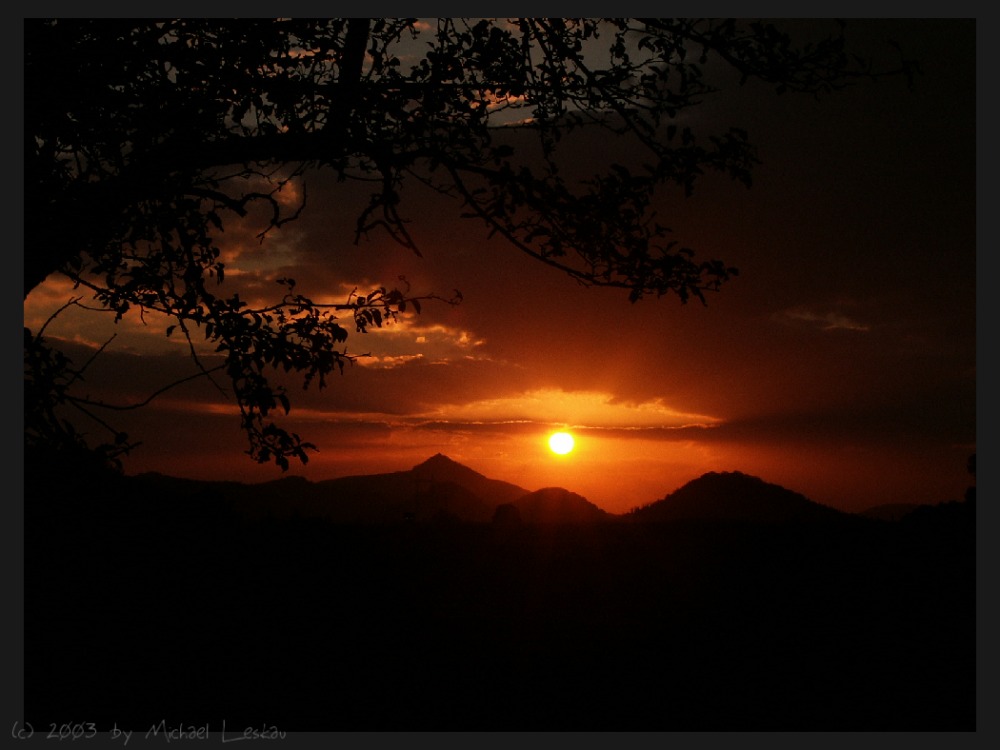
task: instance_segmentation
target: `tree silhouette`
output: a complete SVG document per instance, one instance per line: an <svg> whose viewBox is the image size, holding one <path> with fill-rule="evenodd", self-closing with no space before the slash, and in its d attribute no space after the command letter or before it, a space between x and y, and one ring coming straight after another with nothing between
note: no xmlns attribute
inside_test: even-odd
<svg viewBox="0 0 1000 750"><path fill-rule="evenodd" d="M701 174L716 171L749 185L756 154L743 129L699 132L684 115L721 89L708 67L720 62L741 80L759 79L782 91L824 94L859 79L914 70L910 63L881 71L847 53L841 25L820 41L797 43L776 23L731 20L663 19L375 19L25 19L25 296L53 273L63 274L118 320L127 314L157 310L173 319L165 334L185 337L202 377L215 374L198 360L194 343L205 341L225 358L217 373L228 378L254 460L287 466L290 457L305 461L311 445L272 422L272 412L290 410L289 398L272 374L293 371L319 386L354 358L346 348L345 316L358 332L414 310L433 295L384 286L330 306L298 293L293 279L281 279L272 303L254 308L228 289L216 239L225 224L264 211L264 235L297 217L305 204L286 207L280 191L317 169L363 183L373 195L356 222L355 241L377 229L418 254L400 201L404 180L423 182L521 251L584 284L622 288L630 300L673 293L683 302L718 288L737 271L718 260L702 260L674 241L649 208L658 187L673 184L690 193ZM102 405L72 395L84 369L53 352L42 333L25 330L26 437L29 448L81 444L63 413L70 406L102 423L114 435L103 451L111 458L130 448L128 439L97 415ZM643 149L642 167L613 164L585 180L569 179L560 168L564 136L581 128L597 128Z"/></svg>

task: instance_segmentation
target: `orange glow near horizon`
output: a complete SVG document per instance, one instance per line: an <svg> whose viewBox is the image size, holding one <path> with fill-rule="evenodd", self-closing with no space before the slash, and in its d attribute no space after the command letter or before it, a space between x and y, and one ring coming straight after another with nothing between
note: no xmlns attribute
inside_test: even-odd
<svg viewBox="0 0 1000 750"><path fill-rule="evenodd" d="M312 421L293 425L319 445L306 465L293 464L288 473L316 481L338 477L405 471L440 453L489 478L513 483L529 491L558 486L579 494L610 513L620 513L656 501L707 472L741 471L801 493L815 501L852 512L888 502L933 502L960 498L969 481L959 468L971 446L959 446L943 457L929 445L920 457L931 470L927 475L907 472L908 450L888 451L876 445L843 447L824 443L761 443L712 439L709 433L673 437L638 431L623 433L579 427L572 453L563 457L548 450L549 431L506 425L423 426ZM166 404L152 412L162 416L155 429L145 433L145 443L125 460L127 474L149 471L205 480L233 480L251 483L271 481L286 476L271 464L260 465L248 460L238 424L225 414L206 409L179 420L177 412ZM907 476L898 488L885 486L885 476Z"/></svg>

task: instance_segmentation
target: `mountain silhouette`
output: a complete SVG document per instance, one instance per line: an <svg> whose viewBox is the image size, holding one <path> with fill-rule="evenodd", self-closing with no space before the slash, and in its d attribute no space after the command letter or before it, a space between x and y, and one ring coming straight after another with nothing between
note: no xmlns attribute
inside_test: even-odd
<svg viewBox="0 0 1000 750"><path fill-rule="evenodd" d="M845 513L813 501L798 493L747 474L736 472L710 472L688 483L660 500L632 511L630 517L637 521L664 521L687 520L763 522L768 523L795 522L820 522L848 517Z"/></svg>
<svg viewBox="0 0 1000 750"><path fill-rule="evenodd" d="M366 475L355 475L313 482L297 475L255 484L226 481L211 482L175 478L153 473L133 477L146 497L212 497L250 518L318 518L337 523L385 523L422 522L445 519L476 523L491 522L498 506L513 505L523 523L591 523L622 518L601 509L582 496L558 486L533 491L502 480L491 479L439 453L408 470ZM735 471L705 474L655 502L631 511L626 518L637 522L682 520L782 522L823 521L844 518L863 520L866 514L848 514L814 502L798 493L747 474Z"/></svg>
<svg viewBox="0 0 1000 750"><path fill-rule="evenodd" d="M486 522L492 519L496 506L526 494L527 490L506 482L490 479L440 453L409 470L379 474L350 476L317 482L309 504L309 513L340 522L368 522L425 521L442 517L467 522Z"/></svg>
<svg viewBox="0 0 1000 750"><path fill-rule="evenodd" d="M643 725L666 731L885 730L967 731L976 729L976 572L975 503L965 501L918 509L899 523L884 523L823 507L792 491L737 472L704 475L644 509L607 523L544 524L602 517L582 496L554 486L534 492L492 480L440 454L409 470L314 483L295 476L259 484L196 481L152 474L126 477L79 494L75 476L50 470L25 506L25 703L36 727L76 716L144 731L167 715L202 724L222 718L241 727L266 719L292 731L436 730L443 721L463 730L501 727L606 731ZM656 524L670 518L709 519ZM831 523L794 522L830 517Z"/></svg>
<svg viewBox="0 0 1000 750"><path fill-rule="evenodd" d="M437 454L408 470L366 475L355 475L313 482L298 476L285 477L267 482L253 484L225 481L205 481L175 478L155 473L142 474L132 478L143 496L174 497L210 493L244 516L259 519L318 518L337 523L393 523L411 521L420 522L445 519L469 522L490 522L498 505L512 502L529 494L529 490L507 482L491 479L441 454Z"/></svg>
<svg viewBox="0 0 1000 750"><path fill-rule="evenodd" d="M528 490L508 482L489 478L461 464L442 454L438 453L410 470L410 474L418 481L432 484L444 482L448 482L465 488L478 496L490 506L490 515L497 504L511 502L527 494Z"/></svg>
<svg viewBox="0 0 1000 750"><path fill-rule="evenodd" d="M560 487L549 487L524 495L514 502L522 520L527 523L591 523L609 520L613 517L580 495Z"/></svg>

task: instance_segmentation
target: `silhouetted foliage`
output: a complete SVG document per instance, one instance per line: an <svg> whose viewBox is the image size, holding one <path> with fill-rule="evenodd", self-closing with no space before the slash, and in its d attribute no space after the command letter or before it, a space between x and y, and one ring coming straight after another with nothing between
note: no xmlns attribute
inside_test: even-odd
<svg viewBox="0 0 1000 750"><path fill-rule="evenodd" d="M194 341L204 339L226 358L217 371L228 379L255 461L306 461L310 444L273 423L272 416L290 411L289 397L271 373L294 371L318 387L354 358L346 348L345 314L359 332L419 307L428 296L383 286L338 305L322 304L296 291L294 279L279 279L273 302L256 308L228 291L216 238L226 224L260 211L267 217L262 236L296 218L305 204L285 206L280 192L316 168L362 183L373 195L356 222L355 240L378 229L417 253L400 203L403 180L422 181L527 254L585 284L623 288L631 300L674 293L683 302L717 289L737 271L718 260L697 260L649 210L658 187L672 184L689 193L705 172L719 172L749 185L756 155L744 129L698 132L687 115L718 88L707 66L721 61L743 82L756 78L784 91L820 94L878 73L847 52L840 26L821 41L798 44L775 23L726 19L439 19L429 25L410 19L25 19L25 296L52 273L64 274L118 319L131 312L157 311L174 319L166 334L185 337L202 375L212 377L194 353ZM105 405L72 398L67 388L81 371L50 353L40 332L26 334L28 439L76 443L76 433L55 412L66 405L90 412ZM559 157L565 135L582 128L597 128L638 145L644 152L641 167L613 164L583 182L565 178ZM112 457L131 444L110 426ZM532 148L514 148L510 128L529 134ZM906 62L882 73L913 72Z"/></svg>

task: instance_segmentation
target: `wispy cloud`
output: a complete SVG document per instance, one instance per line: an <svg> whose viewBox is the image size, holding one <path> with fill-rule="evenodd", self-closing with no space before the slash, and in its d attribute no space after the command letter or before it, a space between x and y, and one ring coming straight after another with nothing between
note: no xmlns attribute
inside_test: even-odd
<svg viewBox="0 0 1000 750"><path fill-rule="evenodd" d="M494 423L530 421L536 423L556 424L587 428L671 428L714 424L720 420L706 415L684 413L671 408L658 399L638 403L619 401L611 394L591 391L564 391L560 389L539 389L501 398L477 400L462 404L444 405L422 416L444 422Z"/></svg>
<svg viewBox="0 0 1000 750"><path fill-rule="evenodd" d="M872 326L854 319L840 312L834 311L818 312L804 308L793 308L777 314L776 318L784 322L802 322L814 325L825 331L845 330L863 332L870 331Z"/></svg>

